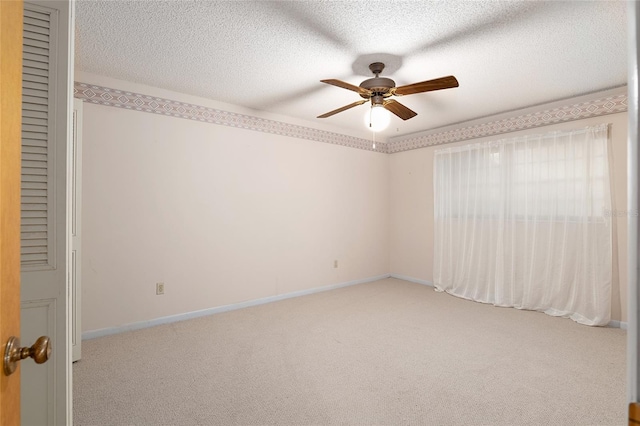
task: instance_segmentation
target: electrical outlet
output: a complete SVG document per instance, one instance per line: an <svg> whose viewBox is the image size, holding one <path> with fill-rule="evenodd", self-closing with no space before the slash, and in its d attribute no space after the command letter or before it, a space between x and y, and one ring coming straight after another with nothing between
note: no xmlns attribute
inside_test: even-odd
<svg viewBox="0 0 640 426"><path fill-rule="evenodd" d="M338 260L334 260L334 268L338 268Z"/></svg>
<svg viewBox="0 0 640 426"><path fill-rule="evenodd" d="M165 288L165 284L160 282L161 283L156 283L156 295L163 295L164 293Z"/></svg>

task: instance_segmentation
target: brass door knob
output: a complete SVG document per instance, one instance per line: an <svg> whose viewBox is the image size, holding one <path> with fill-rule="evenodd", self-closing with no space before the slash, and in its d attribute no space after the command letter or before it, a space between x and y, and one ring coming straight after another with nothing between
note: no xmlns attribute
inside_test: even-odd
<svg viewBox="0 0 640 426"><path fill-rule="evenodd" d="M50 338L46 336L42 336L30 347L20 347L20 341L18 337L11 336L8 341L5 350L3 364L5 375L10 376L17 368L17 362L28 357L32 357L37 364L41 364L47 361L50 357L52 349Z"/></svg>

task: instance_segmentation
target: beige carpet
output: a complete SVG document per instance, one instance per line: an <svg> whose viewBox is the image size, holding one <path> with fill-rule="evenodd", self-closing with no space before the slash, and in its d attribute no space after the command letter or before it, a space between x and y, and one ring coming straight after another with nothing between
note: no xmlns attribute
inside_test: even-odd
<svg viewBox="0 0 640 426"><path fill-rule="evenodd" d="M435 292L432 288L395 279L388 279L201 318L83 342L83 359L74 365L74 425L338 425L626 425L625 331L611 328L592 328L540 313L484 305Z"/></svg>

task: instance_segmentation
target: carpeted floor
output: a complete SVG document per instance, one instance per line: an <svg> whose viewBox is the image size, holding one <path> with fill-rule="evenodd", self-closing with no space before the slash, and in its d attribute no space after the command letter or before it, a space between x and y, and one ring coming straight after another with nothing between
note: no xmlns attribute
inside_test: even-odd
<svg viewBox="0 0 640 426"><path fill-rule="evenodd" d="M432 288L395 279L384 280L83 342L83 359L74 365L74 425L523 425L626 425L626 332L619 329L590 327L540 313L485 305L434 292Z"/></svg>

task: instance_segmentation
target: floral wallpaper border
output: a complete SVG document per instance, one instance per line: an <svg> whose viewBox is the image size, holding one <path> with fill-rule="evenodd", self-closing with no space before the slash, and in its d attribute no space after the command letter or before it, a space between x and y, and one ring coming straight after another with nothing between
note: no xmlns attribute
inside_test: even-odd
<svg viewBox="0 0 640 426"><path fill-rule="evenodd" d="M187 103L121 90L79 82L74 83L74 97L90 103L121 108L234 127L333 144L353 148L384 153L393 153L487 136L495 135L548 125L627 111L627 95L623 94L601 98L537 112L455 129L384 143L377 143L375 150L371 140L359 138L297 125Z"/></svg>
<svg viewBox="0 0 640 426"><path fill-rule="evenodd" d="M452 130L444 131L396 141L392 141L387 144L387 153L394 153L431 146L444 144L482 137L517 131L564 122L628 111L627 94L621 94L585 102L577 103L524 115L520 115L475 125L457 128Z"/></svg>
<svg viewBox="0 0 640 426"><path fill-rule="evenodd" d="M90 103L162 115L263 132L327 143L371 151L386 153L386 144L378 143L375 150L371 140L364 139L287 123L192 104L111 88L79 82L74 82L74 97Z"/></svg>

